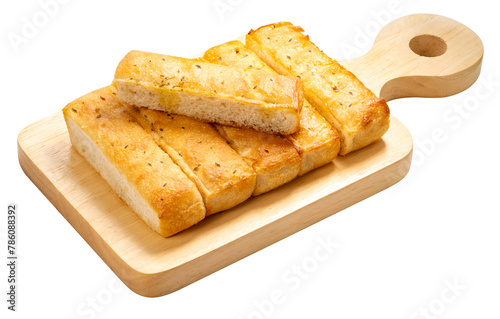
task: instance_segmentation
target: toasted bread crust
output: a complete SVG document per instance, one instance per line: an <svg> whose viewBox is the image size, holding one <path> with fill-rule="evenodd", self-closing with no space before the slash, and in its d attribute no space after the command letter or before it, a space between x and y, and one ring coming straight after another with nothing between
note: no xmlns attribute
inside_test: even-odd
<svg viewBox="0 0 500 319"><path fill-rule="evenodd" d="M257 178L253 196L259 195L269 191L289 182L297 177L300 171L301 161L299 154L290 142L281 136L257 131L250 129L233 127L215 124L214 126L219 133L227 140L232 148L254 169Z"/></svg>

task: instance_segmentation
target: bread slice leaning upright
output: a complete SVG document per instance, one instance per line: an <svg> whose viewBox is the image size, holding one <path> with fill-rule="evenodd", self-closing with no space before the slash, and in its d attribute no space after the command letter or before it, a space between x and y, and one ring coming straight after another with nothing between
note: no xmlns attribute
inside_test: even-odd
<svg viewBox="0 0 500 319"><path fill-rule="evenodd" d="M63 111L72 144L83 157L95 168L111 187L148 226L164 237L170 236L195 224L204 218L206 212L202 197L194 184L186 175L157 144L151 135L138 124L117 97L116 89L111 85L90 93L68 104Z"/></svg>
<svg viewBox="0 0 500 319"><path fill-rule="evenodd" d="M279 75L261 71L247 72L242 69L213 64L196 59L189 59L139 51L131 51L122 60L116 69L114 82L118 88L118 98L130 104L187 116L203 121L235 126L252 128L261 131L280 134L292 134L299 129L299 115L303 101L303 91L301 81L293 77Z"/></svg>

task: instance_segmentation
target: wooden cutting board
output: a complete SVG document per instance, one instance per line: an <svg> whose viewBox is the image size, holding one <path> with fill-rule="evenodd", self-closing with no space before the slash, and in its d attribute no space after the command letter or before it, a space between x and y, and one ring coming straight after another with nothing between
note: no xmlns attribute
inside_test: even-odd
<svg viewBox="0 0 500 319"><path fill-rule="evenodd" d="M382 139L363 149L338 158L332 163L307 174L273 191L251 199L228 211L208 217L197 225L170 238L163 238L147 227L112 190L100 176L71 145L62 114L60 112L29 125L21 131L18 138L19 161L25 173L96 252L130 289L143 296L160 296L177 290L374 194L394 184L403 178L410 168L412 149L411 135L401 122L392 116L390 129ZM391 23L381 30L372 49L362 57L341 62L377 94L389 100L409 96L437 97L451 95L466 89L476 80L479 74L483 53L482 42L472 31L457 22L441 16L419 14L404 17Z"/></svg>

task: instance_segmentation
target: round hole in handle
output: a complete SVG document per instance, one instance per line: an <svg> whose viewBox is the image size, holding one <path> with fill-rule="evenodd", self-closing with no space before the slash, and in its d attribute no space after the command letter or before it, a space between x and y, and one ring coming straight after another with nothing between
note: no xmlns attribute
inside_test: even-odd
<svg viewBox="0 0 500 319"><path fill-rule="evenodd" d="M415 53L421 56L428 57L436 57L441 55L445 53L447 49L447 45L445 41L441 38L437 36L428 34L424 34L413 37L410 41L409 44L411 50Z"/></svg>

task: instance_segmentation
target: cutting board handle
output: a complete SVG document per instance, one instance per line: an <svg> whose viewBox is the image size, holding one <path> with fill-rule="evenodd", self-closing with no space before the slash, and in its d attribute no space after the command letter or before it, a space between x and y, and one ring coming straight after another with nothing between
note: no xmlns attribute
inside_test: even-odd
<svg viewBox="0 0 500 319"><path fill-rule="evenodd" d="M415 14L400 18L383 27L376 38L373 46L369 52L362 56L354 59L340 61L346 68L350 70L376 94L388 100L406 97L440 97L449 96L460 92L471 86L479 76L483 54L483 46L479 37L471 30L459 22L442 16L429 14Z"/></svg>

